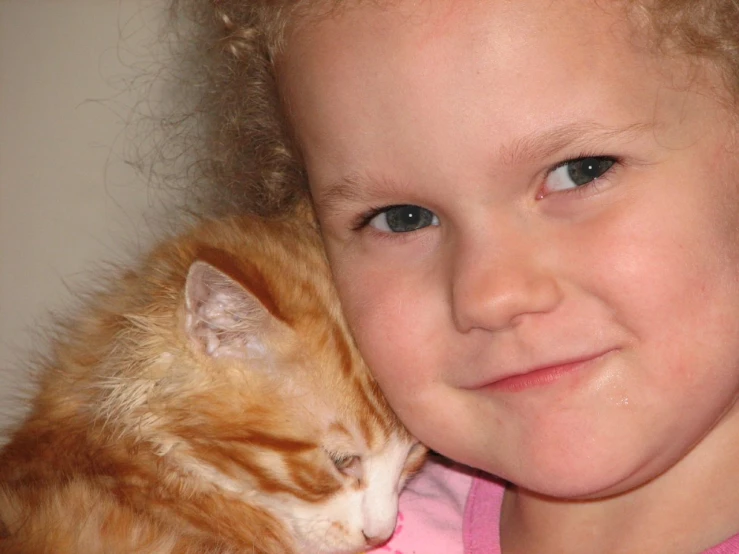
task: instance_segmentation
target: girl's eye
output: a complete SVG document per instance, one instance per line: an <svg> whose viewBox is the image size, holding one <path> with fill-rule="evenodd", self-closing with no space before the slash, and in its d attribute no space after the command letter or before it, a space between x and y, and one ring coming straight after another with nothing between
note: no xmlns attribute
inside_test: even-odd
<svg viewBox="0 0 739 554"><path fill-rule="evenodd" d="M405 233L415 231L433 225L439 225L438 217L431 211L422 207L413 205L397 205L383 208L372 214L368 219L368 224L378 230L387 233Z"/></svg>
<svg viewBox="0 0 739 554"><path fill-rule="evenodd" d="M548 193L576 188L591 183L604 175L616 162L615 158L604 156L594 156L592 157L585 157L567 161L559 165L548 176L546 188Z"/></svg>

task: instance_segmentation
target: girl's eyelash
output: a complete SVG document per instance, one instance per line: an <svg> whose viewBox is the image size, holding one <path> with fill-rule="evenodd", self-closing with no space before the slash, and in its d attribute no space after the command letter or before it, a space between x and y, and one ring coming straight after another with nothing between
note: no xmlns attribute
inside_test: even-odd
<svg viewBox="0 0 739 554"><path fill-rule="evenodd" d="M558 169L572 163L590 158L603 159L607 159L613 161L613 166L621 165L622 159L617 156L605 154L583 153L583 154L567 159L556 164L549 169L547 173L548 174L554 173ZM606 173L611 170L610 168Z"/></svg>
<svg viewBox="0 0 739 554"><path fill-rule="evenodd" d="M393 207L392 205L390 206L373 207L356 216L351 226L351 231L358 231L368 226L372 220L377 216Z"/></svg>
<svg viewBox="0 0 739 554"><path fill-rule="evenodd" d="M605 154L583 153L583 154L569 158L563 161L557 163L549 169L548 173L552 173L558 169L572 163L590 158L603 159L608 159L613 161L615 166L621 162L621 158L617 156Z"/></svg>

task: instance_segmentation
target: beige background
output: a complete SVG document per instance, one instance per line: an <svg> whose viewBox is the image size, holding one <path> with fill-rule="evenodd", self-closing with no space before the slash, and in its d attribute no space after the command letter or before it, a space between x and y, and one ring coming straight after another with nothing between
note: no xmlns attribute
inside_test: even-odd
<svg viewBox="0 0 739 554"><path fill-rule="evenodd" d="M136 76L148 70L149 47L156 41L160 8L154 0L0 0L0 427L17 414L16 386L24 381L23 372L29 350L43 347L33 334L48 322L50 310L62 310L72 299L68 287L79 290L95 261L120 258L125 245L148 242L148 221L155 220L159 197L126 162L131 150L127 124L141 92Z"/></svg>

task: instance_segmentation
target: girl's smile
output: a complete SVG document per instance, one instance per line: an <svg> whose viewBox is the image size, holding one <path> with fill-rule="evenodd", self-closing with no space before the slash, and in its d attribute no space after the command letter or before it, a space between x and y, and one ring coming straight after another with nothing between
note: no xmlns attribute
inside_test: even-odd
<svg viewBox="0 0 739 554"><path fill-rule="evenodd" d="M642 518L625 522L634 540L656 529L654 506L673 501L671 490L694 496L682 517L668 521L679 530L714 512L714 500L738 508L711 520L719 534L739 520L739 413L734 406L739 388L739 163L733 149L734 120L717 96L719 79L706 67L689 67L683 58L657 57L630 24L623 4L573 0L399 2L386 9L372 2L345 8L335 16L292 29L280 76L343 305L361 349L394 409L419 439L444 455L512 481L515 509L542 516L548 499L599 499L614 509L607 528L620 541L621 493L628 491L629 512ZM591 513L596 503L574 503L558 513ZM727 487L726 474L737 475L737 482ZM553 515L542 518L557 529Z"/></svg>
<svg viewBox="0 0 739 554"><path fill-rule="evenodd" d="M581 379L585 378L584 373L589 373L610 351L598 354L572 357L565 361L547 363L537 366L503 373L490 381L474 385L469 389L485 389L491 392L498 391L518 392L533 387L542 386L553 383L566 376L574 374Z"/></svg>

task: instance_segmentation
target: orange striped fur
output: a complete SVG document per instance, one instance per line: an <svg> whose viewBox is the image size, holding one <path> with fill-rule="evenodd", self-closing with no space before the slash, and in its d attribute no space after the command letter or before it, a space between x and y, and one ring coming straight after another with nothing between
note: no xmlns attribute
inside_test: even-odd
<svg viewBox="0 0 739 554"><path fill-rule="evenodd" d="M202 223L189 233L164 241L135 268L122 272L101 292L93 293L79 312L57 333L51 358L44 364L30 414L0 453L0 552L7 554L230 553L267 554L357 552L388 537L395 525L398 492L409 475L423 463L424 451L393 416L357 352L342 317L317 233L299 225L241 217Z"/></svg>

